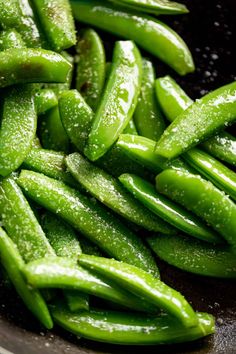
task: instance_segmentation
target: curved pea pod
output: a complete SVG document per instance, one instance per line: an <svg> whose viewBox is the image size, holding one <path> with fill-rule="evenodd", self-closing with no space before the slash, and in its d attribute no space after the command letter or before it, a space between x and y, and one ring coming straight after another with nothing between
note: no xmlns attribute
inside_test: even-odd
<svg viewBox="0 0 236 354"><path fill-rule="evenodd" d="M194 63L190 52L184 41L179 36L179 35L164 23L150 16L141 15L140 13L128 11L127 9L117 8L109 4L104 4L104 2L95 0L90 1L84 0L72 0L71 3L73 12L75 19L81 22L92 25L121 37L135 41L139 46L160 59L171 67L181 75L194 71ZM103 21L100 20L102 17Z"/></svg>
<svg viewBox="0 0 236 354"><path fill-rule="evenodd" d="M124 130L132 116L136 105L140 89L142 69L141 64L141 56L135 44L131 41L118 41L115 45L113 56L111 72L109 76L107 84L98 109L95 114L87 144L84 151L85 154L90 160L95 161L106 153L116 141L120 133Z"/></svg>
<svg viewBox="0 0 236 354"><path fill-rule="evenodd" d="M134 266L111 259L100 257L85 255L79 255L79 264L111 280L128 290L159 307L175 317L186 327L192 327L198 324L198 320L195 313L190 305L181 294L174 290L158 279L157 279L150 274Z"/></svg>
<svg viewBox="0 0 236 354"><path fill-rule="evenodd" d="M75 28L70 6L69 1L65 0L31 0L38 17L39 21L52 48L54 50L59 52L72 46L76 44Z"/></svg>
<svg viewBox="0 0 236 354"><path fill-rule="evenodd" d="M44 300L38 290L34 290L29 288L22 274L22 270L24 267L24 262L19 253L16 246L3 230L4 229L0 228L0 260L17 292L27 307L46 328L50 329L54 326L49 312L46 304Z"/></svg>
<svg viewBox="0 0 236 354"><path fill-rule="evenodd" d="M169 225L164 222L144 207L131 196L120 183L117 179L108 174L98 167L92 164L81 156L79 153L73 153L66 158L66 163L69 170L75 179L94 197L118 214L132 222L148 230L157 232L161 230L164 233L170 233L173 231Z"/></svg>
<svg viewBox="0 0 236 354"><path fill-rule="evenodd" d="M233 82L214 91L208 94L194 103L186 110L177 117L164 132L161 138L157 143L156 148L156 153L167 159L171 159L176 157L197 144L224 127L234 122L236 118L236 82Z"/></svg>
<svg viewBox="0 0 236 354"><path fill-rule="evenodd" d="M223 236L230 245L236 250L236 206L232 200L210 182L203 179L200 176L187 173L183 171L165 170L156 177L156 186L158 191L166 195L173 200L190 210L204 220L222 236Z"/></svg>
<svg viewBox="0 0 236 354"><path fill-rule="evenodd" d="M120 304L128 308L135 309L141 311L147 311L155 313L159 310L153 307L153 305L128 292L108 282L79 266L75 264L74 260L60 257L49 257L28 263L24 268L23 272L29 284L34 287L39 288L58 288L76 290Z"/></svg>
<svg viewBox="0 0 236 354"><path fill-rule="evenodd" d="M12 29L8 30L2 31L0 33L0 51L3 51L12 48L21 48L25 47L25 44L21 36L16 30Z"/></svg>
<svg viewBox="0 0 236 354"><path fill-rule="evenodd" d="M0 131L0 175L5 176L16 170L22 163L30 150L36 132L37 122L37 117L34 102L34 93L32 88L28 87L17 86L17 87L12 88L7 91L3 100L2 113L2 119Z"/></svg>
<svg viewBox="0 0 236 354"><path fill-rule="evenodd" d="M197 170L197 171L208 179L219 188L227 193L232 199L236 200L236 173L231 170L224 165L220 162L201 150L196 148L194 148L184 153L184 159Z"/></svg>
<svg viewBox="0 0 236 354"><path fill-rule="evenodd" d="M235 255L226 247L214 245L214 246L189 237L185 235L160 235L156 236L147 237L147 242L152 249L161 259L174 266L185 271L204 276L234 279L236 278L236 262Z"/></svg>
<svg viewBox="0 0 236 354"><path fill-rule="evenodd" d="M164 117L163 116L156 100L155 93L155 75L154 68L152 62L146 59L143 59L142 64L143 71L141 88L137 106L134 113L134 121L138 131L138 134L156 141L160 138L165 129Z"/></svg>
<svg viewBox="0 0 236 354"><path fill-rule="evenodd" d="M65 82L68 75L69 75L71 68L71 64L59 54L54 52L42 49L15 48L0 52L0 87L4 87L15 84L36 82Z"/></svg>
<svg viewBox="0 0 236 354"><path fill-rule="evenodd" d="M110 255L115 258L129 262L146 270L155 275L159 274L156 264L149 251L140 239L120 222L99 205L85 196L61 182L32 171L21 171L18 181L19 184L27 195L38 203L61 217L79 231L96 244L103 250Z"/></svg>
<svg viewBox="0 0 236 354"><path fill-rule="evenodd" d="M38 116L39 115L44 114L50 109L58 105L58 102L57 97L55 93L52 89L42 89L35 93L35 103Z"/></svg>
<svg viewBox="0 0 236 354"><path fill-rule="evenodd" d="M132 195L136 198L154 213L164 220L169 223L173 226L185 232L190 235L208 242L217 243L221 243L222 239L218 235L192 214L187 211L169 200L160 194L156 192L155 187L150 183L144 180L137 176L129 174L124 174L119 177L120 182L132 193Z"/></svg>
<svg viewBox="0 0 236 354"><path fill-rule="evenodd" d="M78 41L76 46L76 50L78 55L77 71L76 80L76 88L82 95L89 106L95 111L99 103L100 97L101 96L105 80L105 72L106 68L105 53L102 41L96 32L92 29L86 29L79 33Z"/></svg>

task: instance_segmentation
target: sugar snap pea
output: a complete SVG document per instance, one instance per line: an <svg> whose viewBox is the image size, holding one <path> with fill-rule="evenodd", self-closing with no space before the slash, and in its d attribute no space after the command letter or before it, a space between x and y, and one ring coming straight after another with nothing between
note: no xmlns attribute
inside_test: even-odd
<svg viewBox="0 0 236 354"><path fill-rule="evenodd" d="M151 61L143 58L142 65L142 81L140 93L138 101L134 114L134 121L138 131L138 134L156 141L159 139L165 129L165 125L163 116L161 111L156 100L155 93L155 74L153 65Z"/></svg>
<svg viewBox="0 0 236 354"><path fill-rule="evenodd" d="M190 52L184 41L180 38L178 34L162 22L149 16L142 15L138 13L125 10L114 7L107 3L106 5L103 1L91 0L71 0L71 3L74 16L76 20L92 25L127 39L133 40L142 48L148 51L152 54L156 56L177 71L180 75L184 75L190 72L194 71L194 63Z"/></svg>
<svg viewBox="0 0 236 354"><path fill-rule="evenodd" d="M125 218L138 225L151 231L167 233L171 233L173 231L171 227L160 219L161 218L156 217L144 207L127 192L116 178L113 177L98 167L93 165L87 160L82 157L79 153L73 153L66 158L66 163L69 170L75 179L92 195L102 203L109 207L111 209Z"/></svg>
<svg viewBox="0 0 236 354"><path fill-rule="evenodd" d="M38 116L39 115L46 113L48 110L56 106L57 106L58 102L57 97L55 93L52 89L40 89L35 95L35 103Z"/></svg>
<svg viewBox="0 0 236 354"><path fill-rule="evenodd" d="M20 48L13 48L6 51L0 52L0 87L5 87L10 85L22 83L39 82L64 82L69 74L71 69L71 64L59 54L54 52L42 49Z"/></svg>
<svg viewBox="0 0 236 354"><path fill-rule="evenodd" d="M150 183L144 180L137 176L129 174L122 174L119 178L122 184L142 203L153 212L161 218L175 227L193 236L208 242L217 243L221 243L222 239L213 231L205 225L192 214L187 211L169 200L160 194L156 192L155 187Z"/></svg>
<svg viewBox="0 0 236 354"><path fill-rule="evenodd" d="M54 326L49 312L46 304L44 300L37 289L30 289L25 281L21 272L24 266L24 262L19 253L16 246L3 230L4 229L0 228L0 259L1 263L4 267L10 279L16 290L25 304L28 308L46 328L50 329Z"/></svg>
<svg viewBox="0 0 236 354"><path fill-rule="evenodd" d="M36 132L37 122L37 117L34 102L34 89L31 87L15 86L17 87L10 88L5 92L5 96L3 100L2 113L2 118L0 132L0 175L5 176L16 170L22 163L30 150Z"/></svg>
<svg viewBox="0 0 236 354"><path fill-rule="evenodd" d="M85 154L90 160L95 161L106 153L115 142L120 134L127 125L133 114L137 101L140 89L142 70L140 53L135 45L132 41L118 41L115 45L113 56L111 72L103 95L98 109L95 114L87 144L84 151Z"/></svg>
<svg viewBox="0 0 236 354"><path fill-rule="evenodd" d="M233 247L234 251L236 250L236 205L232 200L210 182L205 180L199 176L184 172L185 171L165 170L156 177L156 186L158 191L166 195L170 198L184 206L189 210L190 210L204 220L214 229L226 239L229 244Z"/></svg>
<svg viewBox="0 0 236 354"><path fill-rule="evenodd" d="M100 248L113 257L129 262L142 268L155 275L159 275L157 267L149 251L140 239L98 204L83 195L79 192L67 186L61 182L32 171L22 170L17 182L28 196L39 204L62 217L66 221L92 241L97 244Z"/></svg>
<svg viewBox="0 0 236 354"><path fill-rule="evenodd" d="M185 271L204 276L234 279L236 278L236 262L235 255L226 247L209 245L208 244L181 234L182 235L164 235L152 236L147 238L148 243L155 253L163 260L172 265Z"/></svg>
<svg viewBox="0 0 236 354"><path fill-rule="evenodd" d="M233 82L216 90L208 94L194 103L186 110L177 117L165 131L156 146L156 153L168 159L176 157L218 131L228 125L233 123L236 119L236 82Z"/></svg>
<svg viewBox="0 0 236 354"><path fill-rule="evenodd" d="M99 103L101 94L103 89L105 78L105 70L106 66L105 57L105 53L102 41L96 32L92 29L86 29L79 33L78 41L76 47L77 52L78 56L77 71L76 80L76 89L81 93L85 100L92 109L95 111Z"/></svg>
<svg viewBox="0 0 236 354"><path fill-rule="evenodd" d="M7 30L0 32L0 51L6 50L12 48L22 48L26 45L25 44L21 36L16 30L12 29L8 30Z"/></svg>
<svg viewBox="0 0 236 354"><path fill-rule="evenodd" d="M181 323L187 327L192 327L198 324L198 320L195 313L190 305L181 294L174 290L158 279L157 279L143 270L131 265L111 259L100 257L85 255L79 255L79 264L97 273L110 279L121 286L149 301L154 305L162 309L176 317Z"/></svg>

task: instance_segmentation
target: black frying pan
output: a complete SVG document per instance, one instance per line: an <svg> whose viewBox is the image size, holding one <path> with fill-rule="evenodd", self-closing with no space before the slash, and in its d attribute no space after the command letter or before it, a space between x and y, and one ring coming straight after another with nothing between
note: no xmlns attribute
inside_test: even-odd
<svg viewBox="0 0 236 354"><path fill-rule="evenodd" d="M236 283L231 281L216 280L194 276L180 271L159 261L163 280L184 294L197 311L208 311L216 316L217 331L215 335L193 343L164 347L125 347L100 344L78 339L74 336L68 334L59 328L55 328L52 332L48 332L43 329L25 308L12 289L4 293L2 285L0 285L0 346L16 354L67 354L81 354L114 353L119 354L138 353L183 354L181 353L227 354L236 353ZM183 0L188 6L190 10L190 15L175 17L169 17L164 20L180 33L190 46L195 60L197 69L195 73L182 78L177 76L165 66L157 61L157 75L171 74L194 99L211 90L236 79L236 57L235 52L236 30L236 0ZM108 35L101 33L108 47L114 39Z"/></svg>

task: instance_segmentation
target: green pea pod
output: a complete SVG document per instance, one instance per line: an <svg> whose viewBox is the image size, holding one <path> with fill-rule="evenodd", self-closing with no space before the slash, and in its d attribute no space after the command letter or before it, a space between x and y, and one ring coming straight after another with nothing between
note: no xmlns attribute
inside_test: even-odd
<svg viewBox="0 0 236 354"><path fill-rule="evenodd" d="M116 41L113 57L111 72L102 98L97 111L96 112L86 147L84 151L86 156L91 160L94 161L104 155L116 141L120 133L124 130L132 116L136 105L140 89L142 69L141 64L141 57L137 48L133 42L129 41Z"/></svg>
<svg viewBox="0 0 236 354"><path fill-rule="evenodd" d="M12 29L8 30L0 32L0 51L3 51L12 48L21 48L25 47L25 44L21 36L16 30Z"/></svg>
<svg viewBox="0 0 236 354"><path fill-rule="evenodd" d="M66 158L66 163L69 170L75 179L93 196L108 207L130 221L148 230L157 232L160 231L164 233L169 233L173 232L172 228L167 224L150 212L135 200L122 186L117 179L108 174L97 166L95 166L85 159L78 153L73 153Z"/></svg>
<svg viewBox="0 0 236 354"><path fill-rule="evenodd" d="M43 30L44 30L46 36L52 47L52 49L59 52L72 46L76 44L75 28L70 6L69 1L65 0L31 0L36 12Z"/></svg>
<svg viewBox="0 0 236 354"><path fill-rule="evenodd" d="M208 242L217 243L221 243L222 239L214 232L205 225L200 220L190 213L158 193L156 191L153 185L137 176L129 174L124 174L119 177L119 179L121 182L133 195L137 199L153 212L161 218L175 227L190 235L198 238Z"/></svg>
<svg viewBox="0 0 236 354"><path fill-rule="evenodd" d="M28 263L24 268L24 274L29 284L34 287L39 288L58 288L76 290L120 304L129 308L141 311L148 311L154 313L158 311L158 309L153 307L153 305L126 291L108 282L77 265L75 265L74 260L60 257L54 258L47 257L46 258Z"/></svg>
<svg viewBox="0 0 236 354"><path fill-rule="evenodd" d="M231 170L225 166L220 162L201 150L196 148L194 148L184 153L184 159L191 165L201 174L222 190L226 192L232 199L236 200L236 173Z"/></svg>
<svg viewBox="0 0 236 354"><path fill-rule="evenodd" d="M106 69L105 53L102 41L96 32L92 29L86 29L79 33L79 36L76 48L78 55L77 71L76 80L76 88L82 95L89 106L95 111L99 103L103 88L105 80L105 67Z"/></svg>
<svg viewBox="0 0 236 354"><path fill-rule="evenodd" d="M193 102L175 81L171 77L167 76L166 77L160 78L156 80L156 94L162 109L164 111L165 115L170 122L174 121L176 117L189 107ZM201 147L207 152L219 159L233 165L236 165L236 138L230 134L226 132L221 132L202 143L201 142Z"/></svg>
<svg viewBox="0 0 236 354"><path fill-rule="evenodd" d="M5 87L10 85L22 83L39 82L64 82L69 74L71 69L71 64L59 54L51 51L41 49L13 48L6 51L0 52L0 87Z"/></svg>
<svg viewBox="0 0 236 354"><path fill-rule="evenodd" d="M165 125L163 116L156 100L155 93L155 75L154 68L152 62L146 59L143 59L142 64L143 71L141 89L138 102L134 114L134 119L139 135L149 138L156 141L159 140L165 129Z"/></svg>
<svg viewBox="0 0 236 354"><path fill-rule="evenodd" d="M42 89L35 93L35 103L38 116L39 115L44 114L50 109L58 105L58 102L57 97L55 93L52 89Z"/></svg>
<svg viewBox="0 0 236 354"><path fill-rule="evenodd" d="M148 13L156 15L160 15L164 14L169 15L173 15L184 14L189 12L186 6L183 4L171 1L155 0L108 0L116 4L127 8L146 13Z"/></svg>
<svg viewBox="0 0 236 354"><path fill-rule="evenodd" d="M34 102L34 90L30 87L17 86L12 88L8 89L3 100L2 113L2 118L0 132L0 175L5 176L16 170L22 163L30 150L36 132L37 122L37 117Z"/></svg>
<svg viewBox="0 0 236 354"><path fill-rule="evenodd" d="M171 199L177 202L193 212L208 223L214 229L225 238L230 245L236 250L236 205L232 200L210 182L203 179L200 176L187 173L183 171L166 170L157 176L156 181L156 186L158 191L166 195Z"/></svg>
<svg viewBox="0 0 236 354"><path fill-rule="evenodd" d="M156 153L168 159L171 159L176 157L205 139L219 130L235 121L236 117L236 82L233 82L214 91L208 94L194 103L186 110L177 117L164 132L161 138L157 143L156 148Z"/></svg>
<svg viewBox="0 0 236 354"><path fill-rule="evenodd" d="M129 134L138 135L138 133L133 119L129 119L131 120L129 121L127 126L126 127L123 132L125 134Z"/></svg>
<svg viewBox="0 0 236 354"><path fill-rule="evenodd" d="M0 186L0 215L2 220L2 224L15 244L16 244L23 259L26 262L49 255L53 255L55 254L48 241L42 229L21 190L12 177L1 179Z"/></svg>
<svg viewBox="0 0 236 354"><path fill-rule="evenodd" d="M82 253L88 254L90 255L103 256L102 252L101 251L98 246L93 243L92 242L81 235L78 236L82 251Z"/></svg>
<svg viewBox="0 0 236 354"><path fill-rule="evenodd" d="M98 204L83 195L79 192L67 186L63 183L50 178L36 172L23 170L18 179L19 184L27 195L41 205L58 215L91 240L112 257L129 262L142 268L158 276L158 270L154 260L148 250L139 238L128 229L120 222Z"/></svg>
<svg viewBox="0 0 236 354"><path fill-rule="evenodd" d="M192 341L211 334L215 332L214 316L204 313L197 313L198 324L195 327L187 328L174 318L166 314L162 313L158 316L152 317L140 314L128 313L111 311L93 310L89 312L83 312L74 314L69 312L67 308L58 303L50 308L54 321L66 330L80 337L100 342L125 345L158 345L178 343Z"/></svg>
<svg viewBox="0 0 236 354"><path fill-rule="evenodd" d="M92 0L71 0L72 9L75 19L81 22L95 26L103 30L107 31L124 38L133 40L142 48L149 52L163 61L175 70L181 75L194 71L194 63L190 52L184 41L180 38L178 34L162 22L152 17L143 15L139 13L120 8L120 9L102 1Z"/></svg>
<svg viewBox="0 0 236 354"><path fill-rule="evenodd" d="M148 243L152 249L161 259L174 266L188 272L204 276L234 279L236 278L236 262L235 255L226 247L210 245L206 243L189 237L185 235L160 235L156 236L152 236L147 238Z"/></svg>
<svg viewBox="0 0 236 354"><path fill-rule="evenodd" d="M0 260L16 290L25 304L28 308L46 328L50 329L54 326L49 312L46 304L44 300L38 290L34 290L28 287L27 283L25 281L21 272L24 267L24 262L19 253L16 246L3 230L4 229L0 228Z"/></svg>
<svg viewBox="0 0 236 354"><path fill-rule="evenodd" d="M195 313L190 305L181 294L174 290L158 279L157 279L150 274L134 266L111 259L100 257L85 255L79 255L79 264L109 279L139 296L149 301L154 305L162 309L176 317L181 323L187 327L192 327L197 325L198 321Z"/></svg>
<svg viewBox="0 0 236 354"><path fill-rule="evenodd" d="M33 147L25 159L23 163L23 167L27 169L42 173L52 178L62 181L67 184L73 187L78 187L78 184L71 175L67 169L65 163L65 157L64 153L50 150L43 149L38 147L37 148Z"/></svg>

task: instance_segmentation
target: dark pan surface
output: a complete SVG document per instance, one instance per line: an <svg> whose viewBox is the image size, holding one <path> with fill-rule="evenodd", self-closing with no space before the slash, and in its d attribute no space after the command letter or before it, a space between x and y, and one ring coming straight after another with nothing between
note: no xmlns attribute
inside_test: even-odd
<svg viewBox="0 0 236 354"><path fill-rule="evenodd" d="M183 345L163 347L136 348L115 346L100 344L78 339L74 336L68 334L56 327L52 332L48 332L41 328L17 297L13 290L3 291L3 286L0 285L0 345L15 354L67 354L94 354L98 353L105 354L153 353L168 354L196 353L203 354L230 354L236 353L236 286L235 282L210 279L194 276L177 270L160 262L162 277L167 283L183 293L197 311L208 311L216 316L217 331L214 336L192 343ZM158 62L156 67L158 76L169 73L174 76L177 80L193 98L199 97L208 91L236 79L236 58L235 51L236 29L236 0L183 0L188 6L191 11L190 15L170 18L165 19L171 25L182 35L189 45L194 56L197 68L196 73L183 78L178 77L166 67ZM110 42L109 36L105 35L105 41Z"/></svg>

